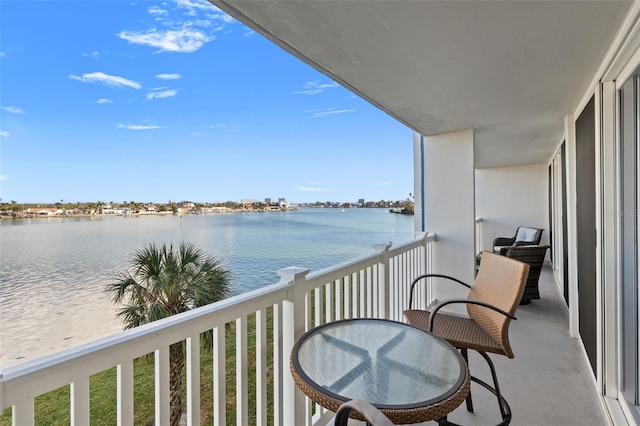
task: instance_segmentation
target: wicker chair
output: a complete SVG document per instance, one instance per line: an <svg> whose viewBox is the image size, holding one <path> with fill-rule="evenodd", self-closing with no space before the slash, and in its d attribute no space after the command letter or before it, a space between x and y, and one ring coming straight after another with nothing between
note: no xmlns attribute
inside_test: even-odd
<svg viewBox="0 0 640 426"><path fill-rule="evenodd" d="M538 283L546 254L549 245L538 245L532 246L528 245L526 246L515 246L505 247L500 250L501 255L515 259L530 265L529 273L524 292L520 304L529 304L532 299L540 299Z"/></svg>
<svg viewBox="0 0 640 426"><path fill-rule="evenodd" d="M502 248L508 246L539 245L544 230L537 228L519 226L514 236L512 237L499 237L494 239L493 248L494 253L499 253Z"/></svg>
<svg viewBox="0 0 640 426"><path fill-rule="evenodd" d="M461 351L463 357L468 360L467 349L476 350L486 361L490 368L494 387L472 375L471 380L481 385L496 395L502 419L501 425L509 424L511 420L511 410L507 402L501 394L494 365L487 352L503 355L509 358L514 357L508 338L508 331L511 320L516 318L514 314L522 297L530 268L528 264L503 256L489 252L483 252L481 262L473 287L451 276L436 274L427 274L417 277L411 284L408 310L404 311L404 316L408 323L433 333L443 338ZM430 311L412 309L413 294L414 286L426 277L446 278L470 288L467 299L451 299L440 302ZM468 317L438 312L446 305L464 303L467 308ZM467 411L474 412L470 393L467 399Z"/></svg>
<svg viewBox="0 0 640 426"><path fill-rule="evenodd" d="M393 426L393 423L381 412L371 404L363 400L351 400L342 404L336 413L334 425L337 426L347 426L348 424L349 416L351 411L357 411L366 421L366 426Z"/></svg>

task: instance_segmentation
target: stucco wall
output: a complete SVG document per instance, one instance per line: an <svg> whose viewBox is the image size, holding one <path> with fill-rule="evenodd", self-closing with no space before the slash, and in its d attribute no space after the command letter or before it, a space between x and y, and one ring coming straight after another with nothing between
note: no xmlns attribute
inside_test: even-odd
<svg viewBox="0 0 640 426"><path fill-rule="evenodd" d="M530 226L544 229L541 244L549 244L548 201L548 168L546 164L480 169L475 170L476 184L476 217L481 219L479 240L480 250L491 250L493 239L499 236L514 236L517 226Z"/></svg>
<svg viewBox="0 0 640 426"><path fill-rule="evenodd" d="M474 134L472 130L458 132L415 139L414 142L420 145L421 149L417 151L418 163L418 175L416 191L418 205L423 204L425 211L417 211L416 230L420 231L420 221L424 221L426 231L435 233L437 240L433 254L433 272L454 276L466 282L473 282L475 269L474 264L475 249L474 234L474 159L473 152ZM445 283L435 285L434 296L439 299L461 296L455 286ZM466 294L464 287L458 286L463 290L462 295Z"/></svg>

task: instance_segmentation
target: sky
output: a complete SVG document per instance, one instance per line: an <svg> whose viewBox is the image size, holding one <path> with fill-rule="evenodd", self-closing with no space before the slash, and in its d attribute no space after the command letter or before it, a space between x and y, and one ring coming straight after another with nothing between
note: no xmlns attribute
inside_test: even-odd
<svg viewBox="0 0 640 426"><path fill-rule="evenodd" d="M3 202L33 203L117 201L165 203L169 201L218 202L285 197L288 202L405 200L413 190L412 131L372 105L203 0L139 1L48 1L1 0L0 5L0 197Z"/></svg>

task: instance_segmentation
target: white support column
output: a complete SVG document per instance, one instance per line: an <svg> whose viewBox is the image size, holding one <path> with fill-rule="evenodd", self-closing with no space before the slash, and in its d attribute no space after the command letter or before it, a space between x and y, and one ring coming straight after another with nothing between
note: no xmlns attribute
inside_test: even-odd
<svg viewBox="0 0 640 426"><path fill-rule="evenodd" d="M475 267L475 186L474 159L474 134L473 129L427 137L418 136L414 137L414 151L419 156L416 160L416 198L417 205L416 232L434 232L438 234L438 244L433 256L433 272L450 275L469 283L473 282ZM436 281L434 287L434 296L439 299L462 296L458 289L442 285Z"/></svg>
<svg viewBox="0 0 640 426"><path fill-rule="evenodd" d="M291 351L296 341L305 332L305 291L296 291L296 287L304 283L309 270L295 267L290 267L276 271L281 278L281 283L288 282L292 284L288 300L283 302L283 364L288 365ZM283 421L285 425L306 425L305 395L296 387L289 368L283 367L283 397L284 401L283 414Z"/></svg>

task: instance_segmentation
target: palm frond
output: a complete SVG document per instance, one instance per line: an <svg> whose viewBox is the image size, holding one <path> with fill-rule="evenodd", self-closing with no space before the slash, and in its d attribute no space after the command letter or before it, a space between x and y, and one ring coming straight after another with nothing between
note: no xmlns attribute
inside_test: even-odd
<svg viewBox="0 0 640 426"><path fill-rule="evenodd" d="M131 272L127 271L116 273L112 282L107 285L105 289L114 303L123 305L116 315L124 322L126 328L130 328L222 300L232 295L230 284L231 278L230 272L223 268L219 260L192 244L183 242L177 247L165 244L158 246L154 243L150 243L134 253L131 264Z"/></svg>

